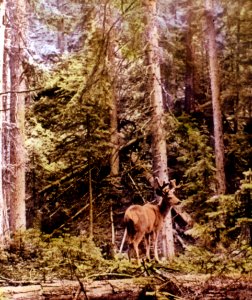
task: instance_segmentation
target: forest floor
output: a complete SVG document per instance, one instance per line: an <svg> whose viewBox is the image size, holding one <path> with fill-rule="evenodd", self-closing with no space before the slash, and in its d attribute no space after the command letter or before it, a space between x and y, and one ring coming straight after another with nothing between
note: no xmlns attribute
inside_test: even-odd
<svg viewBox="0 0 252 300"><path fill-rule="evenodd" d="M0 290L0 300L22 299L27 300L42 300L46 299L50 300L63 299L87 299L92 300L109 299L113 300L120 299L166 299L189 300L223 300L227 299L236 300L247 300L252 299L252 275L240 276L217 276L198 274L177 274L159 271L154 275L143 274L143 276L138 278L109 279L109 277L104 275L104 278L100 277L99 280L90 280L76 278L78 280L59 280L51 282L12 282L12 284L7 286L3 286L3 281Z"/></svg>

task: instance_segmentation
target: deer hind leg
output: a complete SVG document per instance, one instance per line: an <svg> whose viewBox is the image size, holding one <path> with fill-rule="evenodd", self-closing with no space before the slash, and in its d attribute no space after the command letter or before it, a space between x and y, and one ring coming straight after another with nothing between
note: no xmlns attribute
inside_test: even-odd
<svg viewBox="0 0 252 300"><path fill-rule="evenodd" d="M134 237L133 243L133 247L135 251L137 257L137 261L138 265L140 265L139 250L139 245L142 240L144 236L145 235L139 232L138 231Z"/></svg>
<svg viewBox="0 0 252 300"><path fill-rule="evenodd" d="M145 241L146 253L146 257L149 262L150 260L150 234L145 234L144 241Z"/></svg>
<svg viewBox="0 0 252 300"><path fill-rule="evenodd" d="M130 243L128 243L127 252L128 258L130 262L131 260L131 252L132 244Z"/></svg>

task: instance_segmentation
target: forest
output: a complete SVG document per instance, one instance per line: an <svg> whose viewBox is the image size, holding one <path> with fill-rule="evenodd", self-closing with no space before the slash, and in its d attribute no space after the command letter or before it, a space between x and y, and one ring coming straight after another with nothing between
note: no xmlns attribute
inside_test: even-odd
<svg viewBox="0 0 252 300"><path fill-rule="evenodd" d="M0 299L252 299L252 14L252 2L247 0L0 0L0 166Z"/></svg>

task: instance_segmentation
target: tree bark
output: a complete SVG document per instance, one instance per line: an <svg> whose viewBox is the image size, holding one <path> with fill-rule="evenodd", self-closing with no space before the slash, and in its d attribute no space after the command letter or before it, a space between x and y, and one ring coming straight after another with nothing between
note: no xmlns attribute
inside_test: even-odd
<svg viewBox="0 0 252 300"><path fill-rule="evenodd" d="M164 126L164 113L162 89L161 83L160 58L158 36L158 32L156 24L157 4L155 0L144 0L142 1L145 12L147 52L146 54L149 71L149 90L152 108L152 150L153 172L153 176L159 178L160 182L168 182L167 153ZM163 254L165 258L173 259L175 253L174 248L174 243L172 226L171 209L167 215L162 235L163 239L162 243L163 247Z"/></svg>
<svg viewBox="0 0 252 300"><path fill-rule="evenodd" d="M10 121L10 106L11 108L10 99L10 93L2 95L2 109L3 107L2 116L2 151L3 166L2 170L3 196L6 207L7 210L10 206L11 192L12 188L11 187L10 151L11 130ZM9 91L11 88L9 72L9 62L10 40L10 27L9 23L6 19L7 11L6 7L7 5L7 1L4 1L5 5L5 13L4 20L6 20L3 24L5 25L4 42L3 64L3 68L2 87L4 92ZM6 225L6 233L10 236L10 223L8 215L6 211L5 221Z"/></svg>
<svg viewBox="0 0 252 300"><path fill-rule="evenodd" d="M111 98L110 119L110 128L111 140L110 138L111 143L111 147L110 166L110 175L113 176L118 176L119 174L119 152L120 146L119 142L118 123L117 109L118 105L117 104L118 98L116 93L115 82L115 74L113 74L112 77L112 84L111 82L112 90ZM112 49L108 50L110 51L109 58L111 65L113 65L114 58L112 53L113 45L108 46Z"/></svg>
<svg viewBox="0 0 252 300"><path fill-rule="evenodd" d="M212 98L213 116L214 128L215 150L216 175L217 187L217 194L224 194L226 190L226 183L224 165L224 147L223 134L222 119L220 97L220 88L219 69L217 53L216 36L214 12L213 0L205 0L206 20L208 48L209 62L209 67L211 86Z"/></svg>
<svg viewBox="0 0 252 300"><path fill-rule="evenodd" d="M10 124L12 132L11 147L11 162L12 174L11 178L12 182L12 188L10 206L10 227L13 232L27 228L26 227L25 188L25 151L24 147L25 133L24 127L25 113L25 95L21 93L15 93L14 91L26 90L25 86L25 82L22 65L23 51L24 46L23 43L25 28L25 20L24 18L26 5L25 0L12 1L8 0L7 3L10 31L10 38L9 61L11 90L12 92L10 96Z"/></svg>
<svg viewBox="0 0 252 300"><path fill-rule="evenodd" d="M110 112L110 140L111 144L110 167L110 175L116 177L119 175L119 167L120 163L119 156L120 143L119 143L118 120L118 94L116 86L116 79L118 75L116 71L116 67L115 46L116 48L115 35L116 37L115 30L116 30L113 26L114 19L113 18L113 8L107 7L108 15L108 37L107 35L108 41L108 47L107 51L108 59L108 69L110 80L111 91Z"/></svg>
<svg viewBox="0 0 252 300"><path fill-rule="evenodd" d="M112 7L106 5L105 8L108 13L107 16L108 20L107 37L108 41L107 46L108 68L108 72L110 80L111 97L110 98L110 141L111 145L110 164L110 171L111 181L112 185L118 185L120 181L119 170L120 172L120 159L119 154L120 148L120 144L118 128L118 108L119 100L117 86L117 76L118 76L116 68L117 63L115 54L116 48L116 30L113 24L115 20L114 19L114 11ZM113 248L115 245L115 231L113 215L113 203L111 200L110 207L111 229L111 244Z"/></svg>
<svg viewBox="0 0 252 300"><path fill-rule="evenodd" d="M92 178L91 159L91 153L88 153L88 174L89 198L89 237L92 241L93 237L93 216L94 212L93 211L93 193L92 182ZM89 114L87 114L86 119L87 133L88 143L89 145L90 137L90 118Z"/></svg>
<svg viewBox="0 0 252 300"><path fill-rule="evenodd" d="M194 81L194 65L192 43L192 30L191 26L192 18L192 0L188 0L187 3L188 10L187 15L187 29L185 35L186 45L186 57L185 68L186 66L185 75L185 112L189 114L191 111L194 105L194 89L193 85Z"/></svg>
<svg viewBox="0 0 252 300"><path fill-rule="evenodd" d="M3 145L3 119L4 121L3 114L4 114L3 109L4 96L3 94L0 97L0 163L1 167L0 178L0 244L3 245L5 244L5 238L8 232L9 232L9 228L7 214L7 207L6 198L4 197L3 186L3 170L4 166ZM5 27L4 22L0 22L0 36L2 37L0 40L0 92L2 93L4 92L3 73L4 75L4 62L5 38ZM4 20L5 12L5 5L7 4L3 0L0 4L0 20Z"/></svg>
<svg viewBox="0 0 252 300"><path fill-rule="evenodd" d="M234 101L233 109L234 115L234 133L237 133L239 126L239 117L238 119L239 112L240 92L241 87L240 80L241 73L240 70L240 61L241 45L240 40L241 20L241 16L239 15L237 16L236 25L236 39L235 58L235 79L234 77L235 83L235 91L236 95ZM241 0L239 0L238 3L238 7L241 7Z"/></svg>

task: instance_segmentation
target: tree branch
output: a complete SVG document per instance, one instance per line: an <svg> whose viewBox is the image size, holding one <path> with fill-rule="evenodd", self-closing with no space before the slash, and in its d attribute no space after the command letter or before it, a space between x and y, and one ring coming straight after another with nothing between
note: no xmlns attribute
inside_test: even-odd
<svg viewBox="0 0 252 300"><path fill-rule="evenodd" d="M12 91L0 92L0 95L12 94L13 93L19 94L32 92L37 91L39 91L43 89L42 87L38 88L32 89L20 91Z"/></svg>

